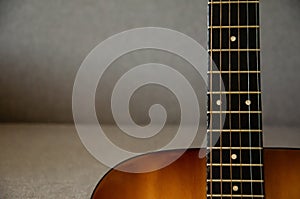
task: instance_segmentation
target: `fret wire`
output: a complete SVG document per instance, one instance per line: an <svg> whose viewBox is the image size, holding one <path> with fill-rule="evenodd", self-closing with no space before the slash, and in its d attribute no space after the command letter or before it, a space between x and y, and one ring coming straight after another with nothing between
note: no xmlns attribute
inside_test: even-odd
<svg viewBox="0 0 300 199"><path fill-rule="evenodd" d="M238 114L236 113L240 114L238 113L245 114L251 114L249 113L254 114L260 114L263 112L261 111L253 111L249 110L251 111L207 111L207 113L220 114L218 113L223 114L221 113L226 114Z"/></svg>
<svg viewBox="0 0 300 199"><path fill-rule="evenodd" d="M261 91L209 91L206 93L211 94L261 94Z"/></svg>
<svg viewBox="0 0 300 199"><path fill-rule="evenodd" d="M224 179L221 181L226 182L251 182L262 183L265 181L263 180L245 180L231 179ZM207 179L207 182L220 182L220 180L218 179Z"/></svg>
<svg viewBox="0 0 300 199"><path fill-rule="evenodd" d="M260 26L256 25L243 25L239 26L235 25L230 26L232 25L228 26L210 26L207 28L212 29L217 29L221 27L223 29L238 28L248 28L246 29L251 28L260 28Z"/></svg>
<svg viewBox="0 0 300 199"><path fill-rule="evenodd" d="M233 194L207 194L207 197L243 197L262 198L265 196L263 195L246 195L244 194L240 195L242 194L237 195Z"/></svg>
<svg viewBox="0 0 300 199"><path fill-rule="evenodd" d="M233 4L248 3L259 3L259 1L211 1L213 2L208 2L208 4Z"/></svg>
<svg viewBox="0 0 300 199"><path fill-rule="evenodd" d="M232 164L228 163L230 164L224 163L219 163L221 164L217 163L207 163L207 166L211 166L209 165L216 166L220 166L222 169L222 166L234 166L239 167L237 166L244 167L261 167L264 165L262 164L241 164L243 163L237 164Z"/></svg>
<svg viewBox="0 0 300 199"><path fill-rule="evenodd" d="M232 74L237 73L247 73L245 74L250 73L261 73L261 71L209 71L206 73L220 74L220 73L223 74L223 73L227 74L232 73Z"/></svg>
<svg viewBox="0 0 300 199"><path fill-rule="evenodd" d="M261 50L259 49L210 49L207 51L212 52L256 52Z"/></svg>
<svg viewBox="0 0 300 199"><path fill-rule="evenodd" d="M227 149L240 150L238 149L247 150L263 150L263 147L207 147L211 149L217 149L215 150L220 149L224 149L229 150Z"/></svg>
<svg viewBox="0 0 300 199"><path fill-rule="evenodd" d="M212 130L207 130L207 132L262 132L262 130L258 129L210 129Z"/></svg>

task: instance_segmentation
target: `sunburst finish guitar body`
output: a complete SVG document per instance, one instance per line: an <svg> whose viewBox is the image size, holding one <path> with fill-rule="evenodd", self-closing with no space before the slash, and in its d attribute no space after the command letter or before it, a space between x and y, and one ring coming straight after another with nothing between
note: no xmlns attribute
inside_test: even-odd
<svg viewBox="0 0 300 199"><path fill-rule="evenodd" d="M208 95L208 114L207 145L207 156L199 156L199 149L189 149L176 161L162 169L146 173L127 173L119 170L143 170L154 165L161 165L177 156L180 150L158 152L140 156L122 163L105 175L93 192L92 199L222 199L254 199L258 198L277 199L300 199L300 150L276 149L263 149L262 133L260 72L259 17L259 0L208 0L209 17L208 24L209 40L208 50L210 59L208 71L209 84Z"/></svg>
<svg viewBox="0 0 300 199"><path fill-rule="evenodd" d="M165 168L152 172L139 174L122 172L116 168L111 170L99 183L92 196L93 199L182 199L206 199L207 176L206 165L206 158L199 158L199 149L190 149L180 158ZM299 199L300 193L300 150L274 149L264 149L265 187L265 194L267 199ZM179 151L166 151L142 156L132 159L119 165L119 169L123 169L133 167L147 167L154 162L161 165L165 161L172 158Z"/></svg>

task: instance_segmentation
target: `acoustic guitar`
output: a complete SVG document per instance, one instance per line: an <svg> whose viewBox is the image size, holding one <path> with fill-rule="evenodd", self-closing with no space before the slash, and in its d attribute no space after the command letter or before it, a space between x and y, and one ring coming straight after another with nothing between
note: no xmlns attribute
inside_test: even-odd
<svg viewBox="0 0 300 199"><path fill-rule="evenodd" d="M235 198L252 199L256 198L279 199L300 199L300 150L263 148L262 137L261 95L260 76L259 13L259 0L209 0L208 5L208 49L210 57L208 72L209 83L208 102L207 155L202 158L199 157L199 149L189 149L178 159L168 166L156 171L145 173L128 173L120 171L126 168L136 168L147 167L153 164L162 164L183 151L181 150L166 151L143 155L124 162L112 169L99 182L92 195L91 199L206 199ZM220 89L222 80L224 85L224 89ZM223 107L226 100L227 107Z"/></svg>

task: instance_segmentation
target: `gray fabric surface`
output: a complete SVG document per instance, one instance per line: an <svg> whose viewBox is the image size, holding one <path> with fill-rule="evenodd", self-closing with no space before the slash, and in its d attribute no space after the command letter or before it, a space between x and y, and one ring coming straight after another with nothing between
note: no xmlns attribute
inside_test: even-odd
<svg viewBox="0 0 300 199"><path fill-rule="evenodd" d="M107 169L92 158L81 144L72 126L24 125L6 125L0 127L0 198L4 199L51 198L55 199L62 198L79 198L88 198L92 192L98 180Z"/></svg>
<svg viewBox="0 0 300 199"><path fill-rule="evenodd" d="M90 155L81 143L73 125L48 125L9 124L5 125L0 125L0 199L25 199L30 198L34 199L39 198L55 199L60 198L68 199L79 198L77 199L89 198L99 179L108 171L107 167L101 164ZM294 135L300 132L300 128L278 128L265 126L264 138L265 146L270 147L296 147L300 148L300 141ZM104 129L111 134L113 139L128 146L133 145L133 141L125 141L115 134L115 127L111 126L105 126ZM165 132L164 139L170 135L169 133L177 129L173 126L168 126ZM195 142L193 147L199 146L199 142ZM153 143L157 146L160 143ZM202 128L202 134L204 129Z"/></svg>

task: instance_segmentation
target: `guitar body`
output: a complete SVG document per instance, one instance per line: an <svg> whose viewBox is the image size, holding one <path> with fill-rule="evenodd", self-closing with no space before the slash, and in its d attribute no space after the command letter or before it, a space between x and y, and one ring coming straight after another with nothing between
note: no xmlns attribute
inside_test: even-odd
<svg viewBox="0 0 300 199"><path fill-rule="evenodd" d="M137 174L122 172L116 168L137 167L150 167L154 164L159 164L171 158L180 151L176 150L149 154L137 157L124 162L119 165L106 174L96 187L91 199L184 199L206 199L206 189L207 183L206 168L206 158L199 158L199 149L189 149L181 157L170 165L162 169L153 172ZM265 195L267 199L299 199L300 195L300 150L270 149L264 149L264 156L265 184Z"/></svg>

